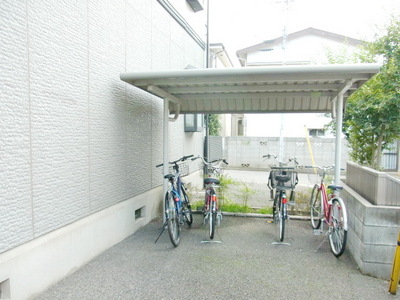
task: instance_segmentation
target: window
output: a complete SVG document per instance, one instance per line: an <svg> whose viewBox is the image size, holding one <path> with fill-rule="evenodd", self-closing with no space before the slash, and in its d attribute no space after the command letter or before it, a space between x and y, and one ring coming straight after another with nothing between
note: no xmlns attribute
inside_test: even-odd
<svg viewBox="0 0 400 300"><path fill-rule="evenodd" d="M238 122L237 135L240 136L244 136L244 124L243 119L239 119Z"/></svg>
<svg viewBox="0 0 400 300"><path fill-rule="evenodd" d="M203 9L204 4L204 0L186 0L186 1L190 6L193 10L195 12L197 12L203 10L204 8Z"/></svg>
<svg viewBox="0 0 400 300"><path fill-rule="evenodd" d="M185 114L184 117L184 131L187 132L201 132L203 129L203 115L201 114Z"/></svg>
<svg viewBox="0 0 400 300"><path fill-rule="evenodd" d="M325 129L309 129L309 136L316 137L320 137L325 136Z"/></svg>

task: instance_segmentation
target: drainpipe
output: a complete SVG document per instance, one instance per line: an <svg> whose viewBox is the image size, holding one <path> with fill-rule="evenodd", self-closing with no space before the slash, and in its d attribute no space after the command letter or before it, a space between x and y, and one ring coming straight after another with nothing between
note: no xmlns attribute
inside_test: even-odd
<svg viewBox="0 0 400 300"><path fill-rule="evenodd" d="M168 139L169 125L169 102L168 98L164 98L163 123L163 176L169 173L168 159L169 157L169 143ZM166 194L168 187L168 183L167 181L163 179L163 193L162 197L163 197L162 201L163 205L163 223L165 223L165 205L164 200L165 202L164 195Z"/></svg>

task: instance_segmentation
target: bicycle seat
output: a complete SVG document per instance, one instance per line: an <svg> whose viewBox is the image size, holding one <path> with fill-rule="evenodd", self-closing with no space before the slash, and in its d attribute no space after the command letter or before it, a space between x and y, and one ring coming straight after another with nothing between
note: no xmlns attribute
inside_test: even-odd
<svg viewBox="0 0 400 300"><path fill-rule="evenodd" d="M204 184L217 184L217 186L220 182L218 179L214 178L205 178L204 180Z"/></svg>
<svg viewBox="0 0 400 300"><path fill-rule="evenodd" d="M330 189L334 191L338 190L339 191L343 189L343 187L338 185L330 185L329 184L328 189Z"/></svg>
<svg viewBox="0 0 400 300"><path fill-rule="evenodd" d="M275 177L276 181L281 182L286 182L290 180L291 180L291 176L283 175L276 175Z"/></svg>
<svg viewBox="0 0 400 300"><path fill-rule="evenodd" d="M168 174L163 177L166 179L174 178L176 176L172 174Z"/></svg>

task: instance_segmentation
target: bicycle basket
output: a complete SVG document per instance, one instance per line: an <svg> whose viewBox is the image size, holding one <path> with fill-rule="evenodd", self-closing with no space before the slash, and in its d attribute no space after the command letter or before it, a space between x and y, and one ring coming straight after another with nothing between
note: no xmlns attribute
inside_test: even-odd
<svg viewBox="0 0 400 300"><path fill-rule="evenodd" d="M220 177L222 175L224 170L221 166L215 167L208 166L207 169L207 173L209 176L216 177Z"/></svg>
<svg viewBox="0 0 400 300"><path fill-rule="evenodd" d="M189 166L187 162L183 162L178 164L179 168L180 174L181 177L188 176L189 174ZM169 166L169 172L172 174L176 174L176 169L175 171L174 166Z"/></svg>
<svg viewBox="0 0 400 300"><path fill-rule="evenodd" d="M298 173L296 172L292 169L272 169L270 173L269 179L271 184L272 189L277 187L280 188L294 189L298 181ZM284 181L280 181L277 179L285 179Z"/></svg>

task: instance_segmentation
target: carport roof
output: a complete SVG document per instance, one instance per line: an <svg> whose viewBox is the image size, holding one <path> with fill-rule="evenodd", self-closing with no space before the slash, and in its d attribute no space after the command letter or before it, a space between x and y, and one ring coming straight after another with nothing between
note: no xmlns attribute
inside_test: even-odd
<svg viewBox="0 0 400 300"><path fill-rule="evenodd" d="M123 73L120 76L121 80L160 97L169 100L171 111L177 113L265 113L288 112L330 112L339 93L343 94L344 101L352 93L380 70L380 64L354 64L352 65L318 65L296 66L255 67L241 68L211 69L195 69L168 71L147 71Z"/></svg>

